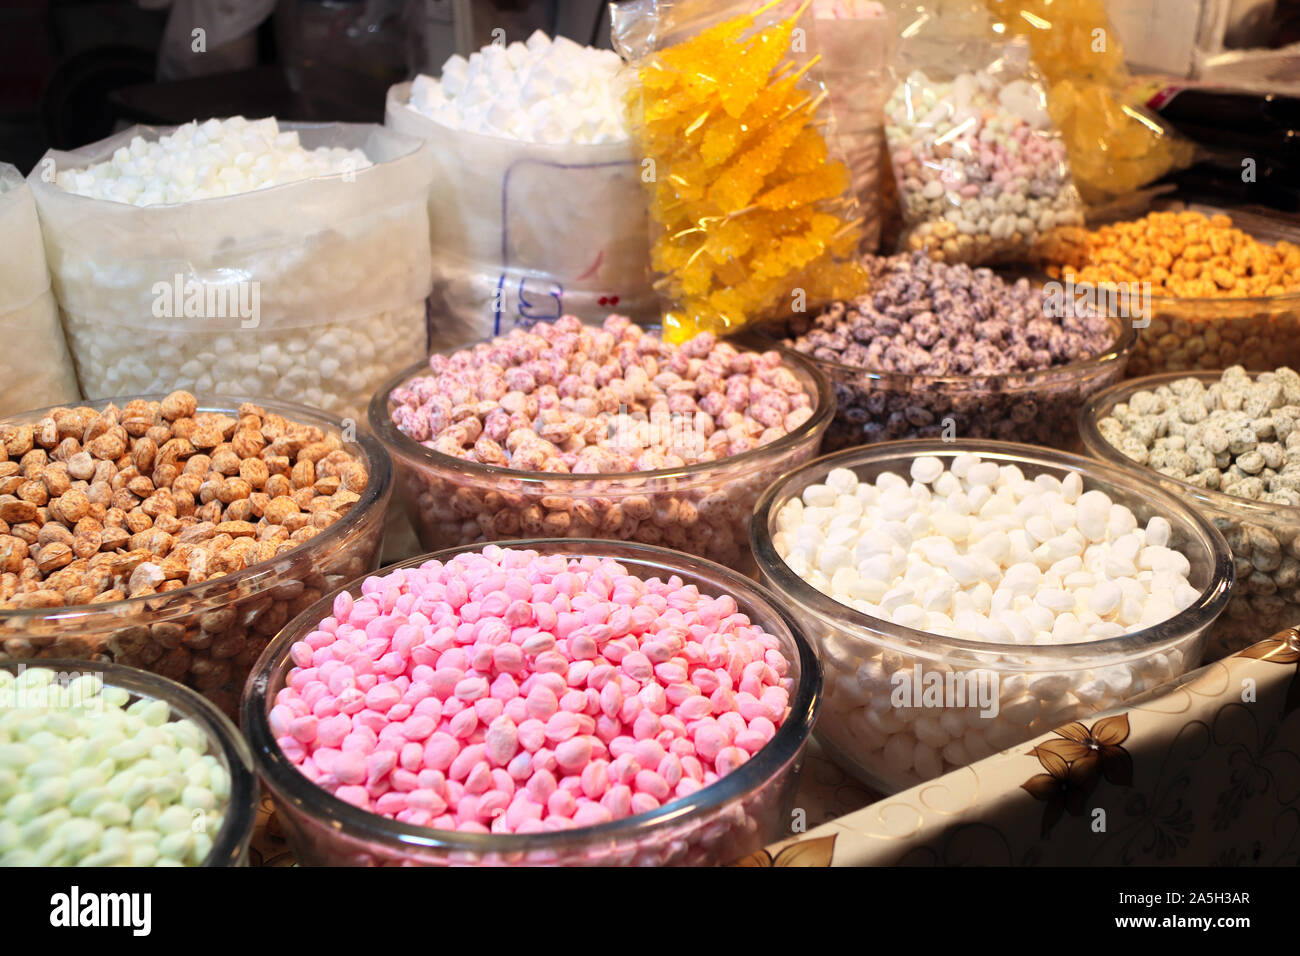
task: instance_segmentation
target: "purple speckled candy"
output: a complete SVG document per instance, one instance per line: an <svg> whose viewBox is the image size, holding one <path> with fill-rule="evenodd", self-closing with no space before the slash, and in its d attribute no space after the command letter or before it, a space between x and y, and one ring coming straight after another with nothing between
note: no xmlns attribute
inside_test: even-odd
<svg viewBox="0 0 1300 956"><path fill-rule="evenodd" d="M823 451L889 439L917 437L986 437L1056 446L1069 443L1074 433L1074 416L1082 398L1118 377L1123 362L1045 377L1043 370L1059 369L1105 353L1116 337L1111 320L1092 311L1076 312L1067 296L1050 309L1045 292L1024 279L1008 282L990 270L934 261L919 252L867 259L871 291L849 302L836 301L814 318L797 316L787 321L785 345L824 363L835 382L838 410ZM934 378L969 378L969 383L937 383ZM883 378L855 373L853 369L890 374Z"/></svg>

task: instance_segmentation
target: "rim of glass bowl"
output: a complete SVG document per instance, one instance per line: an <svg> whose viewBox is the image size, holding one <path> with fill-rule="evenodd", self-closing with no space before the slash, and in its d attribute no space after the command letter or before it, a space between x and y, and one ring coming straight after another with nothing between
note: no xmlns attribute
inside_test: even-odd
<svg viewBox="0 0 1300 956"><path fill-rule="evenodd" d="M1117 467L1151 476L1155 481L1176 486L1181 494L1214 509L1252 516L1264 526L1278 523L1279 516L1287 522L1300 524L1300 506L1262 502L1196 486L1179 479L1161 474L1130 459L1100 433L1098 423L1116 403L1127 402L1137 391L1149 391L1182 379L1193 378L1209 385L1220 380L1223 371L1206 370L1198 371L1165 372L1117 382L1096 393L1080 409L1078 420L1079 435L1088 453L1098 460ZM1261 371L1246 372L1253 380Z"/></svg>
<svg viewBox="0 0 1300 956"><path fill-rule="evenodd" d="M1104 351L1092 357L1044 369L976 375L933 375L922 373L905 373L880 370L820 359L785 344L785 337L775 335L774 323L765 323L751 330L752 342L781 351L783 356L796 355L823 369L887 384L896 391L925 387L960 386L965 389L1007 393L1039 389L1071 378L1082 372L1093 372L1126 362L1136 347L1138 335L1130 320L1107 316L1114 335Z"/></svg>
<svg viewBox="0 0 1300 956"><path fill-rule="evenodd" d="M335 544L345 539L368 518L374 506L388 491L393 479L392 461L383 445L365 429L358 429L354 441L343 444L358 447L364 457L368 473L368 482L359 499L340 520L293 549L235 572L165 592L97 604L68 605L56 608L28 608L0 609L0 623L12 621L90 618L102 615L123 617L132 609L143 609L146 614L145 602L172 601L196 596L211 598L238 586L268 582L279 575L279 565L325 545ZM297 423L313 425L338 434L345 431L344 421L326 412L294 403L242 397L214 396L197 396L197 412L215 412L237 415L240 404L251 403ZM89 400L51 406L0 418L0 426L29 421L34 423L55 410L88 407L101 410L111 403L121 408L131 400L162 401L166 393Z"/></svg>
<svg viewBox="0 0 1300 956"><path fill-rule="evenodd" d="M201 694L160 675L112 662L62 658L0 660L0 669L18 672L28 669L44 669L69 672L94 671L103 675L104 686L120 687L137 697L165 700L170 706L173 718L192 719L204 732L210 746L220 750L230 776L230 794L222 824L213 840L213 847L200 866L220 867L237 865L254 829L259 795L259 788L251 751L247 742L232 722Z"/></svg>
<svg viewBox="0 0 1300 956"><path fill-rule="evenodd" d="M757 464L769 457L792 451L806 441L827 430L835 414L835 398L829 377L804 355L783 353L783 362L795 366L796 375L802 374L804 389L815 401L813 415L795 430L770 443L721 459L656 470L624 472L560 473L517 470L502 466L489 465L447 455L424 446L400 430L392 420L390 397L393 391L415 377L431 374L427 358L405 369L375 392L368 407L369 428L394 455L412 461L421 461L440 470L477 476L483 479L507 479L527 483L544 483L555 488L599 482L636 482L639 486L649 481L707 476L721 469L731 469L740 464ZM491 342L501 336L491 336L474 342L431 353L449 355ZM658 330L641 326L649 332Z"/></svg>
<svg viewBox="0 0 1300 956"><path fill-rule="evenodd" d="M996 655L1015 655L1028 658L1078 660L1082 650L1089 656L1113 652L1128 653L1168 643L1212 623L1228 603L1236 570L1225 538L1212 523L1148 477L1094 459L1025 444L978 439L961 439L950 442L928 439L911 439L878 443L826 455L804 465L771 484L757 502L750 528L751 545L760 569L777 583L778 594L791 596L797 602L855 632L853 637L882 641L897 649L939 644L943 647ZM792 571L775 550L769 528L777 500L789 488L810 474L823 476L833 468L899 462L896 473L907 473L901 462L923 456L949 457L968 452L1004 464L1036 464L1055 471L1076 470L1086 481L1099 479L1109 486L1141 485L1143 495L1199 532L1214 561L1210 579L1194 603L1171 618L1150 627L1109 638L1049 645L993 643L940 635L900 625L862 613L823 594Z"/></svg>
<svg viewBox="0 0 1300 956"><path fill-rule="evenodd" d="M780 768L789 763L809 740L823 694L820 658L794 617L771 590L723 565L660 547L638 543L578 538L543 538L471 544L429 553L355 580L322 598L283 628L253 666L241 703L241 722L249 738L258 771L278 795L282 793L298 807L356 839L459 852L493 854L574 848L594 843L636 840L662 826L684 821L698 813L720 809L774 781ZM338 798L309 780L283 755L269 727L268 687L273 669L288 673L290 648L332 612L334 598L340 591L357 591L364 580L435 560L446 561L461 553L482 551L488 547L572 553L572 557L608 557L633 566L628 569L641 577L716 576L732 596L744 595L745 603L759 607L786 626L797 649L800 678L790 697L790 713L772 739L736 770L696 792L648 812L589 827L538 834L475 834L413 826L361 809Z"/></svg>

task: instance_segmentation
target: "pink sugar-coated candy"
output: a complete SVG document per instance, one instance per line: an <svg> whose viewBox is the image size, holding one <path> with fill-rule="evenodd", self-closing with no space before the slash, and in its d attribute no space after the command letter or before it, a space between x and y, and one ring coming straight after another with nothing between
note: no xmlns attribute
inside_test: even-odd
<svg viewBox="0 0 1300 956"><path fill-rule="evenodd" d="M291 649L293 667L267 718L282 750L312 781L360 807L417 826L495 833L545 832L593 825L656 809L733 771L771 740L788 712L790 668L777 639L754 626L729 596L711 598L674 576L645 582L610 559L549 557L488 545L481 552L365 580L361 598L336 596L333 615Z"/></svg>

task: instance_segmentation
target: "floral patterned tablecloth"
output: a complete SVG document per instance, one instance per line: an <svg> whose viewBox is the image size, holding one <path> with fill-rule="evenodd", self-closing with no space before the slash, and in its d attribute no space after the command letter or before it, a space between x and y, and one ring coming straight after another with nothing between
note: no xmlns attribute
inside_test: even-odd
<svg viewBox="0 0 1300 956"><path fill-rule="evenodd" d="M963 865L1298 865L1300 854L1300 632L1292 628L1087 722L1076 722L937 779L824 822L738 862L750 866ZM853 799L843 783L832 787L833 802Z"/></svg>

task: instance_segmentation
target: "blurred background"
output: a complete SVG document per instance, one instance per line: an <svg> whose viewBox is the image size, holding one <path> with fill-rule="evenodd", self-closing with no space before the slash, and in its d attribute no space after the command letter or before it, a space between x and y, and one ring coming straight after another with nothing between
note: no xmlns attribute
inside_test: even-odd
<svg viewBox="0 0 1300 956"><path fill-rule="evenodd" d="M382 121L387 86L420 72L434 72L452 53L466 54L494 40L493 30L505 30L509 40L524 39L536 28L584 43L609 47L607 9L602 0L0 0L0 158L28 171L47 148L76 148L134 123L175 124L202 117L240 114L298 120Z"/></svg>

